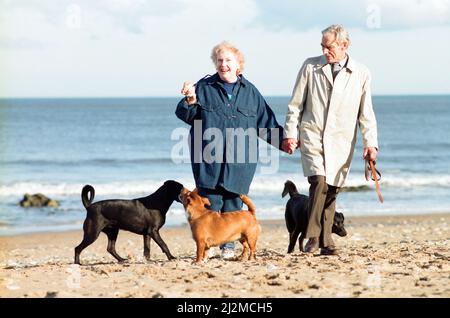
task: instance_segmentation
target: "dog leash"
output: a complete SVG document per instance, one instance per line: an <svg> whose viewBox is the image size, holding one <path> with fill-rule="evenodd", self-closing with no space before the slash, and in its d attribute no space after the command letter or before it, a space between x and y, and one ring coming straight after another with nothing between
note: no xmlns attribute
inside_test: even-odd
<svg viewBox="0 0 450 318"><path fill-rule="evenodd" d="M383 203L383 198L381 194L379 183L378 181L381 180L381 173L375 168L376 162L371 160L366 160L366 164L365 177L368 182L370 178L370 173L372 174L371 178L374 182L375 181L378 197L380 202Z"/></svg>

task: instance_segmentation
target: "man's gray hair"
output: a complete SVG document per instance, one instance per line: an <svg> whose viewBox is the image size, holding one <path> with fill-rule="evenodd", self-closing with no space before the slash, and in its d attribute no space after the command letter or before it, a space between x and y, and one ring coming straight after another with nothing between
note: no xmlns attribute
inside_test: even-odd
<svg viewBox="0 0 450 318"><path fill-rule="evenodd" d="M328 33L335 34L337 42L341 43L346 42L349 44L350 44L350 40L349 35L346 29L341 25L331 25L322 31L322 35L324 35Z"/></svg>

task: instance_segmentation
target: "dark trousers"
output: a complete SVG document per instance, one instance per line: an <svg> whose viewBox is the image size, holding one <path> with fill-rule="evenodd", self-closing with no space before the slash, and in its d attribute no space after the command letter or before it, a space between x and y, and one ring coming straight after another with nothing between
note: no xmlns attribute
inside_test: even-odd
<svg viewBox="0 0 450 318"><path fill-rule="evenodd" d="M336 198L339 191L339 187L332 186L327 184L324 176L308 176L308 182L310 183L308 211L309 219L306 234L306 238L319 237L319 247L327 247L334 246L334 242L332 238L332 228L336 204Z"/></svg>
<svg viewBox="0 0 450 318"><path fill-rule="evenodd" d="M243 204L239 194L233 193L219 187L220 188L214 189L202 188L198 188L198 193L200 196L208 198L211 204L209 208L210 210L222 212L228 212L233 211L242 210Z"/></svg>

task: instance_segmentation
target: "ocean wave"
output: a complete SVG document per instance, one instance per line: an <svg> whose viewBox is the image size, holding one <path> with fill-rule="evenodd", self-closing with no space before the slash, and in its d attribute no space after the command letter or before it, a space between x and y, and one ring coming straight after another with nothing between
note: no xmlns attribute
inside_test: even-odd
<svg viewBox="0 0 450 318"><path fill-rule="evenodd" d="M48 196L62 197L67 196L80 195L82 188L86 183L57 183L35 182L20 182L4 185L0 185L0 196L22 196L26 193L42 193ZM154 192L163 184L165 180L146 180L142 181L121 182L101 183L89 182L95 189L97 197L112 196L126 198L130 198L137 195L147 195ZM179 179L178 181L189 186L190 188L194 187L193 183L186 179Z"/></svg>
<svg viewBox="0 0 450 318"><path fill-rule="evenodd" d="M28 166L32 165L41 166L65 166L84 165L82 166L91 165L103 165L107 164L111 165L116 164L157 164L171 162L173 158L167 157L160 157L156 158L144 158L124 159L98 158L77 160L69 159L30 159L22 160L24 159L14 160L6 160L0 161L0 164L5 165L21 165Z"/></svg>
<svg viewBox="0 0 450 318"><path fill-rule="evenodd" d="M382 180L380 180L380 187L388 189L410 189L427 187L450 188L450 175L416 175L412 177L401 177L396 174L394 175L383 174ZM251 192L282 192L285 180L290 180L294 182L301 193L307 194L309 190L309 185L305 177L296 175L294 179L290 176L282 176L270 177L256 176L251 186ZM375 187L375 181L366 181L364 177L350 176L344 185L348 192L372 191Z"/></svg>
<svg viewBox="0 0 450 318"><path fill-rule="evenodd" d="M358 186L345 186L339 191L342 192L360 192L371 191L372 189L370 186L366 185L360 185Z"/></svg>
<svg viewBox="0 0 450 318"><path fill-rule="evenodd" d="M82 187L87 183L63 183L41 182L15 182L7 184L0 184L0 197L20 197L27 193L42 193L49 196L63 197L67 196L80 195ZM119 182L101 183L89 183L95 188L97 196L102 197L132 198L133 197L146 195L152 193L163 184L165 180L150 180ZM428 175L409 177L400 177L397 175L388 175L384 174L380 183L381 189L409 189L429 187L430 188L450 188L450 175L438 175L432 176ZM251 185L250 190L250 195L258 195L266 193L279 193L280 195L283 190L285 181L290 180L294 182L301 193L308 193L309 185L306 179L302 176L298 175L293 178L292 175L283 174L279 174L275 176L265 175L257 175ZM345 186L347 191L354 192L369 191L375 188L375 184L373 181L367 181L362 177L351 177L346 182ZM189 189L193 189L195 185L193 178L188 175L184 175L176 180Z"/></svg>

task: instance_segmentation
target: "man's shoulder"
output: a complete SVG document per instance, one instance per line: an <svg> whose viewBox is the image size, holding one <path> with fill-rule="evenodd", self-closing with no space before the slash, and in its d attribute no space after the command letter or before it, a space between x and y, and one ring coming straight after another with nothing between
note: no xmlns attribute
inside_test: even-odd
<svg viewBox="0 0 450 318"><path fill-rule="evenodd" d="M306 59L303 63L300 71L303 72L309 73L314 71L315 69L323 67L326 63L326 60L324 56L322 55L320 56L310 57Z"/></svg>
<svg viewBox="0 0 450 318"><path fill-rule="evenodd" d="M351 57L350 56L348 63L348 67L353 71L357 71L361 73L361 74L370 75L370 71L368 67L364 64L358 61Z"/></svg>
<svg viewBox="0 0 450 318"><path fill-rule="evenodd" d="M324 62L325 60L323 55L319 55L321 56L316 56L307 58L304 63L307 64L324 64Z"/></svg>
<svg viewBox="0 0 450 318"><path fill-rule="evenodd" d="M306 59L303 63L303 65L308 67L308 66L312 67L321 65L325 64L324 62L325 60L323 56L323 55L320 56L310 57Z"/></svg>

